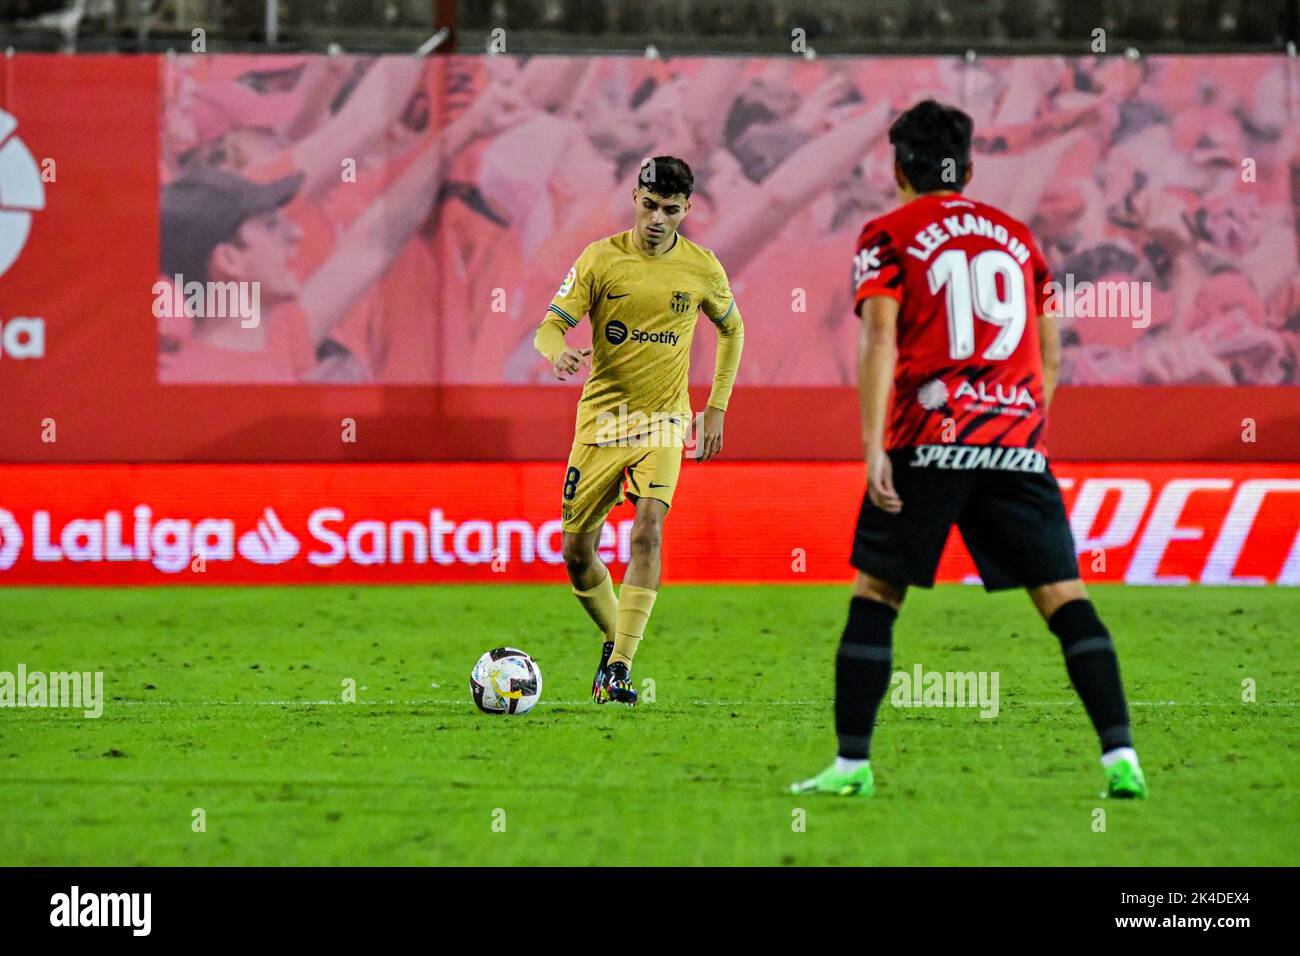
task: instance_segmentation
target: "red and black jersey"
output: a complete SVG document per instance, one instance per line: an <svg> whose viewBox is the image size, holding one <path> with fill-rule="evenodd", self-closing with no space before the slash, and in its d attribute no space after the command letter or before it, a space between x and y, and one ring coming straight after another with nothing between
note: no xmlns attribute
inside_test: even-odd
<svg viewBox="0 0 1300 956"><path fill-rule="evenodd" d="M855 311L870 296L888 296L900 302L897 330L898 356L887 439L889 450L941 443L1035 448L1044 452L1045 413L1038 322L1052 277L1027 227L994 207L953 194L924 195L865 225L860 235L854 261Z"/></svg>

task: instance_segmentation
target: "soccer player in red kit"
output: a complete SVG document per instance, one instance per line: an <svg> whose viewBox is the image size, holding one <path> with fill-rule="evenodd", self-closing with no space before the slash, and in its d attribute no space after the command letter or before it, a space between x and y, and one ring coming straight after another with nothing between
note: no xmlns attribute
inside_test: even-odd
<svg viewBox="0 0 1300 956"><path fill-rule="evenodd" d="M927 99L901 115L889 129L902 206L863 227L854 261L855 305L863 324L859 352L859 386L869 485L859 514L851 560L858 572L836 660L837 761L821 773L791 791L870 796L875 786L868 754L877 710L890 682L893 625L909 586L931 587L950 528L956 523L988 591L1023 587L1062 646L1066 668L1100 739L1108 796L1145 798L1148 790L1133 746L1116 651L1079 578L1077 556L1058 485L1050 469L1043 438L1059 362L1059 337L1054 315L1043 312L1051 275L1027 227L996 208L961 196L971 177L971 118L961 111Z"/></svg>

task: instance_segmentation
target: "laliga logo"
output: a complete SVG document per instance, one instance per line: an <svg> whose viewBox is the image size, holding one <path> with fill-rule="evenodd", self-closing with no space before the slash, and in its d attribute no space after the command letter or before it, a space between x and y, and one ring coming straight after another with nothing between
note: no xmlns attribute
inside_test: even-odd
<svg viewBox="0 0 1300 956"><path fill-rule="evenodd" d="M101 562L140 561L152 563L160 572L175 573L184 569L195 555L202 554L210 561L231 561L235 551L248 562L260 565L280 565L293 559L302 548L299 539L284 528L273 508L265 508L255 527L235 540L233 520L208 518L197 521L167 518L156 520L150 507L142 504L133 509L134 524L124 526L122 511L109 509L102 519L73 519L60 527L52 523L49 512L39 509L33 512L31 558L37 562ZM0 572L12 568L21 554L25 539L22 527L12 512L0 507Z"/></svg>
<svg viewBox="0 0 1300 956"><path fill-rule="evenodd" d="M0 277L4 274L17 259L26 242L30 230L33 212L45 209L45 195L38 164L21 139L11 135L18 125L16 119L0 109Z"/></svg>

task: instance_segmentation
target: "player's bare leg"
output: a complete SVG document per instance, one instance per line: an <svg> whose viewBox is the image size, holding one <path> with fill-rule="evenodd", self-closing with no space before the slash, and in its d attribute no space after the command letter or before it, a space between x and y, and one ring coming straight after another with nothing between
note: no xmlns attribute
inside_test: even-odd
<svg viewBox="0 0 1300 956"><path fill-rule="evenodd" d="M1056 582L1028 590L1028 594L1036 609L1045 622L1050 621L1054 613L1065 604L1071 601L1088 599L1087 592L1082 580L1077 579Z"/></svg>
<svg viewBox="0 0 1300 956"><path fill-rule="evenodd" d="M875 788L869 760L871 737L878 708L888 688L892 663L892 625L906 596L907 588L860 571L855 580L848 618L836 656L836 687L835 710L838 749L835 763L813 778L793 785L792 791L798 793L825 793L842 796L869 796Z"/></svg>
<svg viewBox="0 0 1300 956"><path fill-rule="evenodd" d="M892 608L895 612L899 611L907 593L907 587L896 585L859 571L854 583L853 596L860 597L886 604Z"/></svg>
<svg viewBox="0 0 1300 956"><path fill-rule="evenodd" d="M601 560L597 551L600 529L586 532L564 532L562 536L562 555L571 584L575 590L586 591L595 587L609 575L608 569Z"/></svg>
<svg viewBox="0 0 1300 956"><path fill-rule="evenodd" d="M618 601L609 570L601 560L597 551L600 529L587 532L565 532L562 537L562 553L569 578L575 595L602 634L602 648L600 660L593 683L593 699L603 703L602 695L609 658L613 651L618 609Z"/></svg>
<svg viewBox="0 0 1300 956"><path fill-rule="evenodd" d="M669 507L657 499L643 497L637 500L636 513L630 540L630 561L623 583L656 591L660 584L660 557L663 524Z"/></svg>
<svg viewBox="0 0 1300 956"><path fill-rule="evenodd" d="M630 679L630 668L654 605L660 581L660 559L663 523L669 507L657 499L642 497L637 500L637 511L630 539L630 561L620 589L615 641L605 680L605 698L633 706L637 700L637 694Z"/></svg>
<svg viewBox="0 0 1300 956"><path fill-rule="evenodd" d="M1128 712L1121 680L1117 655L1109 633L1097 614L1080 579L1075 578L1029 589L1028 593L1037 610L1061 643L1067 670L1100 739L1108 796L1123 798L1146 798L1148 790L1132 741Z"/></svg>

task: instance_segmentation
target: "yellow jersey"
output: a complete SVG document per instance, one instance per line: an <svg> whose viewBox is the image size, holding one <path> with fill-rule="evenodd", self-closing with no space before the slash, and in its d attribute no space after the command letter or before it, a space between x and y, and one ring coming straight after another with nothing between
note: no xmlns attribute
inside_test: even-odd
<svg viewBox="0 0 1300 956"><path fill-rule="evenodd" d="M713 252L677 234L673 247L659 256L648 256L635 246L631 230L589 244L569 271L552 302L537 339L548 324L560 324L561 332L577 325L585 313L591 318L593 337L591 372L583 388L577 411L576 441L588 444L617 443L653 432L677 435L678 444L691 419L688 385L691 346L699 312L703 312L724 335L737 334L742 327L725 271ZM736 372L733 366L721 390L717 379L709 404L724 410Z"/></svg>

